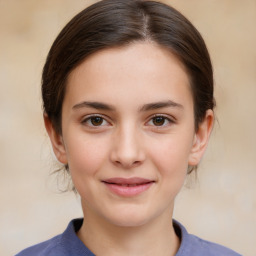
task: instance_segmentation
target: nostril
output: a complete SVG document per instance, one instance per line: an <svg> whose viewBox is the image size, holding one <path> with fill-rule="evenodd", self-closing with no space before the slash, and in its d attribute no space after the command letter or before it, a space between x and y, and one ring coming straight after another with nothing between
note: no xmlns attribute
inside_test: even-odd
<svg viewBox="0 0 256 256"><path fill-rule="evenodd" d="M114 146L110 153L110 160L114 165L125 168L131 168L139 165L144 162L145 158L145 155L143 149L135 143L132 143L132 147L131 145L131 141L129 141L129 144L123 142L122 144L121 141L118 145L114 145Z"/></svg>
<svg viewBox="0 0 256 256"><path fill-rule="evenodd" d="M129 161L131 162L127 161L121 161L117 160L114 162L117 166L121 167L120 166L124 168L130 168L135 167L141 164L141 161Z"/></svg>

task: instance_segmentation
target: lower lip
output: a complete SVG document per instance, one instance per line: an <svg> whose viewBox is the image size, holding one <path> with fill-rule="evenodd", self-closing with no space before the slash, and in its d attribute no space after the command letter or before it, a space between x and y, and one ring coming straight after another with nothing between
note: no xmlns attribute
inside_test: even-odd
<svg viewBox="0 0 256 256"><path fill-rule="evenodd" d="M149 189L153 184L153 182L148 183L134 186L124 186L115 184L105 183L104 183L109 190L114 193L120 196L129 197L135 196L140 194Z"/></svg>

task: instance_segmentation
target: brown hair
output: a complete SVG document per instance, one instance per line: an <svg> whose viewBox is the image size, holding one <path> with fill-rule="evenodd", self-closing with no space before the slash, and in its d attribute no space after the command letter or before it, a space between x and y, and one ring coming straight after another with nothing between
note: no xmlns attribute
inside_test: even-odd
<svg viewBox="0 0 256 256"><path fill-rule="evenodd" d="M160 2L143 0L104 0L96 3L85 9L74 17L63 29L57 37L52 46L49 53L43 70L42 79L42 94L44 111L48 116L56 131L61 135L61 114L67 78L71 71L75 68L88 56L100 50L117 46L123 46L138 41L151 41L168 49L178 57L185 67L190 78L194 105L195 130L199 123L203 120L208 109L213 109L215 105L213 93L213 74L211 62L206 46L203 39L197 30L183 15L173 8Z"/></svg>

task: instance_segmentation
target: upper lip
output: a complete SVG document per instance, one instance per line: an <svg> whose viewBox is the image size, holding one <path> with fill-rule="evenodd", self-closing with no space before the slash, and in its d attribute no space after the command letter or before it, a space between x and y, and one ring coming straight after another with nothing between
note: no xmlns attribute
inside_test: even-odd
<svg viewBox="0 0 256 256"><path fill-rule="evenodd" d="M154 180L147 179L138 177L127 178L115 177L116 178L111 178L103 180L103 182L111 184L130 185L139 184L137 185L141 184L144 184L154 182Z"/></svg>

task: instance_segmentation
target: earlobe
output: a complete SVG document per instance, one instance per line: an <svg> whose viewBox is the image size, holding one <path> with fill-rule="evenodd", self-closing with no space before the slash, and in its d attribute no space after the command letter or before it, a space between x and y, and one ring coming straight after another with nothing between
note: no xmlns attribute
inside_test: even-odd
<svg viewBox="0 0 256 256"><path fill-rule="evenodd" d="M214 120L214 116L213 111L209 109L206 113L204 120L200 123L197 131L194 136L193 144L189 158L189 163L187 163L191 166L194 166L198 165L207 147L210 136L213 126Z"/></svg>
<svg viewBox="0 0 256 256"><path fill-rule="evenodd" d="M45 127L47 131L49 137L51 141L52 147L55 155L59 162L60 162L63 164L67 164L67 159L65 147L62 137L59 133L57 133L53 126L53 125L49 118L47 114L44 113L44 121Z"/></svg>

